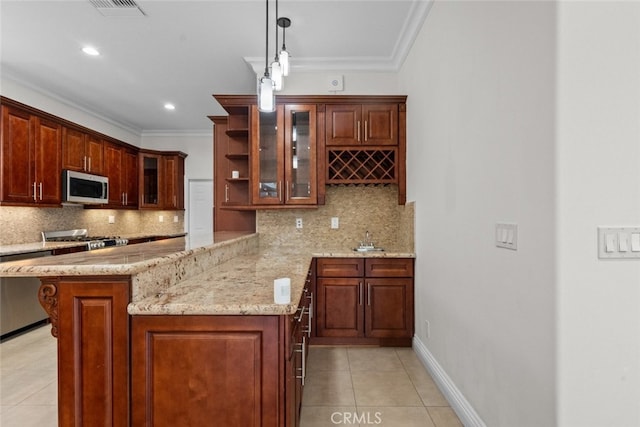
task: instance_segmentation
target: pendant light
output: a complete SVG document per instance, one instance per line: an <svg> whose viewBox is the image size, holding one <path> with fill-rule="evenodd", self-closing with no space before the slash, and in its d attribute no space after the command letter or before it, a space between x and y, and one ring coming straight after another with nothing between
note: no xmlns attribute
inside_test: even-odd
<svg viewBox="0 0 640 427"><path fill-rule="evenodd" d="M275 98L274 83L269 74L268 57L268 51L269 7L268 0L266 0L266 26L265 37L266 41L265 44L265 71L263 76L258 81L257 94L259 111L264 112L271 112L275 111Z"/></svg>
<svg viewBox="0 0 640 427"><path fill-rule="evenodd" d="M277 18L277 23L279 27L283 28L283 43L282 48L279 54L279 61L283 76L288 76L290 67L289 53L286 49L286 30L291 24L291 19L284 17L280 18Z"/></svg>
<svg viewBox="0 0 640 427"><path fill-rule="evenodd" d="M278 48L278 24L275 27L275 55L274 60L271 64L271 77L273 81L274 85L274 90L278 91L282 90L283 86L283 74L281 65L279 61ZM276 0L276 7L275 9L276 17L278 20L278 0Z"/></svg>

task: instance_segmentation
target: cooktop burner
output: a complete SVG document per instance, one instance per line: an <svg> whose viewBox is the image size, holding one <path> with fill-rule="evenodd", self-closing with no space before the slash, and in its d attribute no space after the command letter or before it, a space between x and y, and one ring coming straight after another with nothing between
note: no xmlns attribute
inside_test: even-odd
<svg viewBox="0 0 640 427"><path fill-rule="evenodd" d="M89 236L87 230L88 229L76 229L72 230L55 231L47 232L42 232L43 242L86 242L86 249L89 250L112 246L123 246L128 244L128 239L117 236Z"/></svg>

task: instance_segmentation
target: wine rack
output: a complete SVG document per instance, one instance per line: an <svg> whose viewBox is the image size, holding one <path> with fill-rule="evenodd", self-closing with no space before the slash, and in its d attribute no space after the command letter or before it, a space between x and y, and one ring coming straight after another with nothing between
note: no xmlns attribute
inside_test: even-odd
<svg viewBox="0 0 640 427"><path fill-rule="evenodd" d="M398 182L397 152L397 147L386 149L332 149L328 150L327 155L328 169L327 184L386 184Z"/></svg>

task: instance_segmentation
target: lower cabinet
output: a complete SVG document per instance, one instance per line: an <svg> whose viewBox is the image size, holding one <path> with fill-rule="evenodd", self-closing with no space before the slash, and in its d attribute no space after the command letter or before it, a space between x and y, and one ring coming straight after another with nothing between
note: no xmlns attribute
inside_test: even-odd
<svg viewBox="0 0 640 427"><path fill-rule="evenodd" d="M39 292L40 303L49 315L52 323L52 334L58 338L58 426L103 426L124 427L129 425L129 317L127 313L130 291L129 279L92 280L85 278L43 279Z"/></svg>
<svg viewBox="0 0 640 427"><path fill-rule="evenodd" d="M202 426L209 425L232 426L282 426L280 413L281 389L283 359L279 347L279 328L280 316L133 316L132 324L132 426Z"/></svg>
<svg viewBox="0 0 640 427"><path fill-rule="evenodd" d="M317 258L316 300L316 333L312 343L325 344L360 344L403 345L410 346L414 331L414 307L413 258Z"/></svg>

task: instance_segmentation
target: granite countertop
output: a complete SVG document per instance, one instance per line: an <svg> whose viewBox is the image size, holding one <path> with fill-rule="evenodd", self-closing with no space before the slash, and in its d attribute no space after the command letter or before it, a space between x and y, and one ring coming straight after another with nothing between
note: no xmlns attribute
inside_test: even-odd
<svg viewBox="0 0 640 427"><path fill-rule="evenodd" d="M156 294L128 304L128 312L132 315L156 315L160 314L185 315L212 314L225 315L286 315L295 313L303 290L312 258L311 254L301 254L300 252L260 251L259 253L240 256L196 276L180 282L173 286ZM275 304L274 299L274 279L289 277L291 281L291 299L289 304Z"/></svg>
<svg viewBox="0 0 640 427"><path fill-rule="evenodd" d="M46 277L65 276L130 275L132 279L132 298L127 310L133 315L187 315L191 314L210 315L286 315L295 313L305 283L310 262L315 257L392 257L413 258L416 254L405 250L388 250L381 252L358 252L348 248L293 248L280 247L260 248L257 234L231 233L224 236L227 240L209 246L186 250L184 238L169 239L135 245L126 246L4 263L0 263L0 276ZM273 299L273 280L288 276L291 280L291 300L289 304L276 304Z"/></svg>
<svg viewBox="0 0 640 427"><path fill-rule="evenodd" d="M86 244L86 242L39 242L6 245L0 245L0 256L16 255L48 251L59 249L82 246ZM119 236L128 239L149 238L161 236L170 238L175 237L182 237L186 235L185 231L180 233L175 233L155 235L145 234L133 234Z"/></svg>

